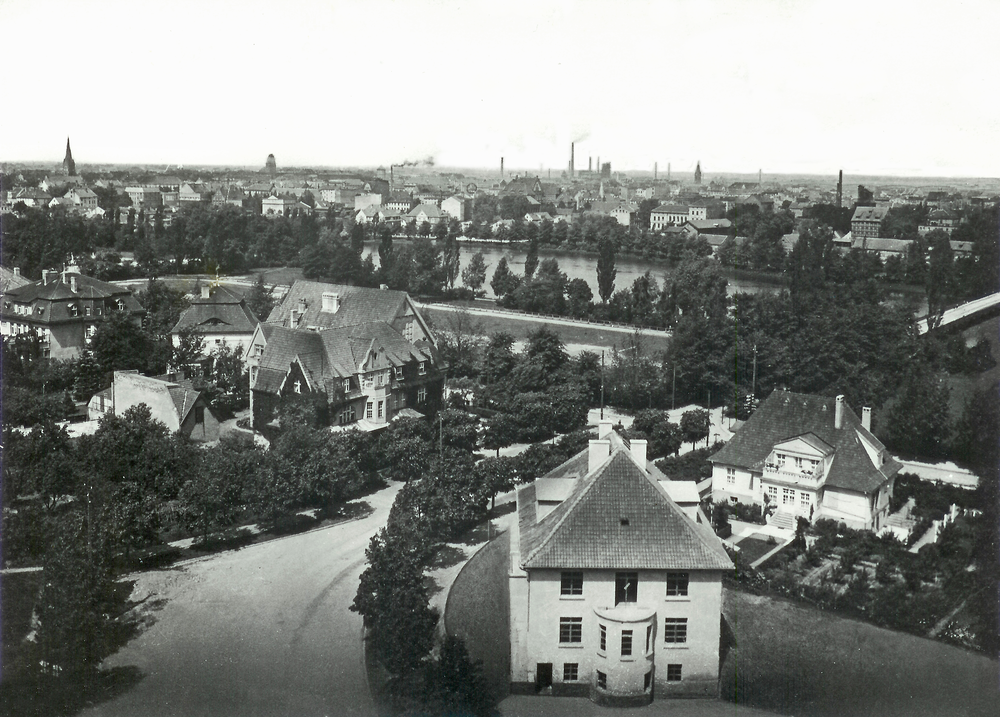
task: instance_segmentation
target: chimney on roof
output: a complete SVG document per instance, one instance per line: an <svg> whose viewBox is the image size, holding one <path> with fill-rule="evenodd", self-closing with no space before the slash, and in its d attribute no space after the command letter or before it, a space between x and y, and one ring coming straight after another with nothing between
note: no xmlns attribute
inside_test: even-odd
<svg viewBox="0 0 1000 717"><path fill-rule="evenodd" d="M289 315L289 324L290 328L294 329L298 328L299 321L300 315L298 311L294 309L291 309Z"/></svg>
<svg viewBox="0 0 1000 717"><path fill-rule="evenodd" d="M47 285L47 284L49 280L50 271L48 270L43 269L42 272L42 279L43 285Z"/></svg>
<svg viewBox="0 0 1000 717"><path fill-rule="evenodd" d="M613 429L613 425L611 420L604 419L599 422L598 439L601 440L605 439L611 433Z"/></svg>
<svg viewBox="0 0 1000 717"><path fill-rule="evenodd" d="M69 277L70 288L73 293L77 293L79 289L78 282L78 275L74 274L70 274Z"/></svg>
<svg viewBox="0 0 1000 717"><path fill-rule="evenodd" d="M306 301L303 297L298 300L298 310L300 314L304 314L306 310Z"/></svg>
<svg viewBox="0 0 1000 717"><path fill-rule="evenodd" d="M630 450L632 457L645 472L647 463L647 440L643 439L630 439Z"/></svg>
<svg viewBox="0 0 1000 717"><path fill-rule="evenodd" d="M383 283L384 284L380 284L379 289L383 291L385 291L389 289L388 285Z"/></svg>
<svg viewBox="0 0 1000 717"><path fill-rule="evenodd" d="M862 412L862 427L866 430L870 432L871 430L871 407L863 407Z"/></svg>
<svg viewBox="0 0 1000 717"><path fill-rule="evenodd" d="M324 292L322 295L322 312L327 313L338 313L340 306L339 293L333 292Z"/></svg>
<svg viewBox="0 0 1000 717"><path fill-rule="evenodd" d="M604 462L610 454L611 444L610 440L595 440L591 439L589 443L588 464L588 473L592 472Z"/></svg>
<svg viewBox="0 0 1000 717"><path fill-rule="evenodd" d="M843 426L843 421L845 401L843 394L836 397L835 410L835 429L841 429Z"/></svg>
<svg viewBox="0 0 1000 717"><path fill-rule="evenodd" d="M202 299L209 299L211 295L211 290L210 285L204 283L201 287L200 295Z"/></svg>
<svg viewBox="0 0 1000 717"><path fill-rule="evenodd" d="M13 267L13 272L15 276L21 276L21 272L20 267Z"/></svg>

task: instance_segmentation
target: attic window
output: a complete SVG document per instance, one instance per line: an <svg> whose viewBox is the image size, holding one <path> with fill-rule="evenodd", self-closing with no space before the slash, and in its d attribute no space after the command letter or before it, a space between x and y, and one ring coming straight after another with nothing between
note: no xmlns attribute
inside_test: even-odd
<svg viewBox="0 0 1000 717"><path fill-rule="evenodd" d="M620 525L623 526L629 526L630 524L629 518L625 517L621 517L620 520Z"/></svg>

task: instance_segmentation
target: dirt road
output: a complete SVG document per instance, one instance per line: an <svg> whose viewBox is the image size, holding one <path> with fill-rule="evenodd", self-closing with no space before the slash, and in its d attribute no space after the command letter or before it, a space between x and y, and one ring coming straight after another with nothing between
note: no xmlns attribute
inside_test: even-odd
<svg viewBox="0 0 1000 717"><path fill-rule="evenodd" d="M366 518L217 555L168 570L139 574L136 589L139 598L144 596L154 624L106 662L107 666L136 665L145 676L131 691L81 714L90 715L216 717L270 715L375 715L363 667L361 616L349 611L365 561L365 550L372 535L384 525L398 488L398 484L363 499L375 510Z"/></svg>

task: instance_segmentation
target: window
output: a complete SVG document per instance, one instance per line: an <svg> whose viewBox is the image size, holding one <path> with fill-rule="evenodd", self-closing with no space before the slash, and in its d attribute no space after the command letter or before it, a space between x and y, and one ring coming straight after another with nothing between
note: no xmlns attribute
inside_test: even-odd
<svg viewBox="0 0 1000 717"><path fill-rule="evenodd" d="M116 302L118 310L120 311L124 310L125 306L123 301L119 298Z"/></svg>
<svg viewBox="0 0 1000 717"><path fill-rule="evenodd" d="M787 455L782 453L777 453L776 456L777 464L780 466L784 465L785 460L787 459Z"/></svg>
<svg viewBox="0 0 1000 717"><path fill-rule="evenodd" d="M652 630L652 625L648 625L646 631L645 652L648 654L650 651L651 646Z"/></svg>
<svg viewBox="0 0 1000 717"><path fill-rule="evenodd" d="M778 499L778 487L770 485L766 487L767 494L772 504L776 504Z"/></svg>
<svg viewBox="0 0 1000 717"><path fill-rule="evenodd" d="M373 415L373 401L368 401L366 405L366 419L372 419Z"/></svg>
<svg viewBox="0 0 1000 717"><path fill-rule="evenodd" d="M782 499L783 504L794 503L794 501L796 490L789 488L783 488Z"/></svg>
<svg viewBox="0 0 1000 717"><path fill-rule="evenodd" d="M92 307L86 305L85 310L85 316L91 316L92 312ZM41 312L41 309L38 310Z"/></svg>
<svg viewBox="0 0 1000 717"><path fill-rule="evenodd" d="M417 400L418 404L425 403L427 398L427 390L424 388L420 388L417 393Z"/></svg>
<svg viewBox="0 0 1000 717"><path fill-rule="evenodd" d="M399 394L398 395L398 406L402 408L406 406L406 397L405 393L401 393Z"/></svg>
<svg viewBox="0 0 1000 717"><path fill-rule="evenodd" d="M384 408L384 401L380 400L377 404L377 418L383 418Z"/></svg>
<svg viewBox="0 0 1000 717"><path fill-rule="evenodd" d="M351 383L349 378L343 380L343 390L345 393L349 393L351 389Z"/></svg>
<svg viewBox="0 0 1000 717"><path fill-rule="evenodd" d="M580 571L570 571L561 573L561 595L583 595L583 573Z"/></svg>
<svg viewBox="0 0 1000 717"><path fill-rule="evenodd" d="M560 620L559 643L582 643L582 617L561 617Z"/></svg>
<svg viewBox="0 0 1000 717"><path fill-rule="evenodd" d="M426 361L420 361L418 371L419 375L425 375L426 373Z"/></svg>
<svg viewBox="0 0 1000 717"><path fill-rule="evenodd" d="M72 304L68 306L69 312L72 317L77 317L79 314L79 310L78 305Z"/></svg>
<svg viewBox="0 0 1000 717"><path fill-rule="evenodd" d="M293 385L293 389L296 394L301 394L302 390L302 385L301 381L297 380L296 380Z"/></svg>
<svg viewBox="0 0 1000 717"><path fill-rule="evenodd" d="M800 457L796 457L794 458L795 466L797 469L801 469L803 466L803 459Z"/></svg>
<svg viewBox="0 0 1000 717"><path fill-rule="evenodd" d="M402 380L403 380L403 369L401 366L397 366L396 368L395 366L395 377L397 381Z"/></svg>
<svg viewBox="0 0 1000 717"><path fill-rule="evenodd" d="M251 386L255 383L257 376L258 367L254 366L251 366L249 372L250 384Z"/></svg>
<svg viewBox="0 0 1000 717"><path fill-rule="evenodd" d="M667 681L673 682L682 680L682 666L679 664L667 664Z"/></svg>
<svg viewBox="0 0 1000 717"><path fill-rule="evenodd" d="M601 689L607 689L607 675L603 672L597 670L597 686Z"/></svg>
<svg viewBox="0 0 1000 717"><path fill-rule="evenodd" d="M632 656L632 642L633 630L623 630L621 636L621 656Z"/></svg>
<svg viewBox="0 0 1000 717"><path fill-rule="evenodd" d="M734 485L736 481L736 473L735 468L726 468L727 485Z"/></svg>
<svg viewBox="0 0 1000 717"><path fill-rule="evenodd" d="M800 492L799 496L800 500L800 505L803 507L808 507L811 505L811 501L810 494L806 492Z"/></svg>
<svg viewBox="0 0 1000 717"><path fill-rule="evenodd" d="M667 574L667 585L666 592L667 596L688 596L689 573L685 572L673 572Z"/></svg>
<svg viewBox="0 0 1000 717"><path fill-rule="evenodd" d="M578 663L564 663L563 676L563 681L578 681Z"/></svg>
<svg viewBox="0 0 1000 717"><path fill-rule="evenodd" d="M354 407L350 406L341 412L338 418L340 425L346 425L355 421L356 421L356 412Z"/></svg>
<svg viewBox="0 0 1000 717"><path fill-rule="evenodd" d="M687 639L687 618L665 618L664 642L670 644L686 643Z"/></svg>
<svg viewBox="0 0 1000 717"><path fill-rule="evenodd" d="M620 572L616 574L616 593L615 604L624 603L633 603L637 602L637 592L638 572Z"/></svg>
<svg viewBox="0 0 1000 717"><path fill-rule="evenodd" d="M195 424L204 424L204 415L205 411L204 407L196 406L194 410L195 416Z"/></svg>
<svg viewBox="0 0 1000 717"><path fill-rule="evenodd" d="M644 691L648 691L651 686L651 679L652 671L645 673L644 678Z"/></svg>
<svg viewBox="0 0 1000 717"><path fill-rule="evenodd" d="M607 639L607 629L605 625L600 625L600 651L606 651Z"/></svg>

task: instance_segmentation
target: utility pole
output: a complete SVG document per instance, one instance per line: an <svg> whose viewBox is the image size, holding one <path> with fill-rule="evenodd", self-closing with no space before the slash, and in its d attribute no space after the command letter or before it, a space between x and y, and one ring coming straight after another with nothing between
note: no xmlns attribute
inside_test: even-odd
<svg viewBox="0 0 1000 717"><path fill-rule="evenodd" d="M753 371L751 399L751 404L755 399L756 387L757 365L757 348L754 344L753 351Z"/></svg>
<svg viewBox="0 0 1000 717"><path fill-rule="evenodd" d="M672 410L674 410L676 406L675 405L676 383L676 362L673 367L672 393Z"/></svg>
<svg viewBox="0 0 1000 717"><path fill-rule="evenodd" d="M604 418L604 376L605 354L604 350L602 350L601 355L601 384L600 407L600 419L603 420Z"/></svg>

